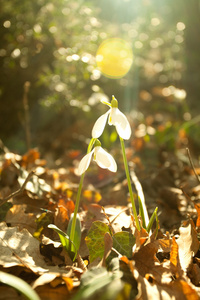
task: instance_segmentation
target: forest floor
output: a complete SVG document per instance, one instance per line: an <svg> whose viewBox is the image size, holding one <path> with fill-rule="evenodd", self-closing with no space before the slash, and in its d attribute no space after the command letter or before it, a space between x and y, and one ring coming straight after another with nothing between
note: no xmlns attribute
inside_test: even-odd
<svg viewBox="0 0 200 300"><path fill-rule="evenodd" d="M70 216L73 211L80 178L76 174L77 165L84 153L77 151L69 151L50 168L37 149L32 149L23 155L14 154L2 145L2 153L0 159L1 178L0 185L0 217L1 221L0 240L0 267L1 271L12 274L22 279L32 286L42 300L83 299L125 299L200 299L200 253L199 248L200 216L200 183L198 177L200 170L187 149L180 150L175 153L163 150L145 149L138 156L132 151L132 147L128 147L126 153L129 164L137 210L138 210L137 193L143 194L150 217L157 206L158 208L159 229L156 233L154 221L152 234L148 234L144 228L139 231L135 228L120 149L114 152L118 166L118 174L99 168L94 162L86 174L80 203L79 214L82 226L82 238L78 258L73 262L62 247L58 234L47 226L52 223L62 230L66 232ZM0 299L24 299L20 293L8 285L0 285Z"/></svg>

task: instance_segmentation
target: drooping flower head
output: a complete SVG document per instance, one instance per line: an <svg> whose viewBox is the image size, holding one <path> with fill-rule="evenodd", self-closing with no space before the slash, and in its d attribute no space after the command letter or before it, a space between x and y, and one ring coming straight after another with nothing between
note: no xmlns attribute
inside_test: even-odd
<svg viewBox="0 0 200 300"><path fill-rule="evenodd" d="M110 171L115 172L117 171L117 166L115 161L113 157L101 147L101 144L99 140L96 140L94 146L93 150L91 151L82 158L79 164L77 173L78 175L82 175L88 168L91 161L93 155L93 160L97 163L99 167L110 170Z"/></svg>
<svg viewBox="0 0 200 300"><path fill-rule="evenodd" d="M118 108L118 102L117 100L113 95L111 103L102 101L102 103L103 103L109 106L110 108L107 112L98 118L93 127L92 132L92 137L95 138L99 138L103 132L104 129L106 124L108 118L108 124L110 125L114 125L116 128L118 135L122 138L126 140L130 139L131 133L131 128L129 123L126 117Z"/></svg>

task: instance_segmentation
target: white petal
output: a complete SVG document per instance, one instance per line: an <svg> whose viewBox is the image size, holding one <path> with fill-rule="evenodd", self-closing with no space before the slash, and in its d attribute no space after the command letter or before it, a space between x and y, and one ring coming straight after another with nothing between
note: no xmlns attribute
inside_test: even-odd
<svg viewBox="0 0 200 300"><path fill-rule="evenodd" d="M94 151L94 148L90 153L86 154L81 160L78 167L77 173L78 175L82 175L88 168L92 157L92 155Z"/></svg>
<svg viewBox="0 0 200 300"><path fill-rule="evenodd" d="M98 118L93 127L92 132L92 137L95 138L99 138L103 132L103 131L105 127L108 115L110 112L110 110L107 111L107 112Z"/></svg>
<svg viewBox="0 0 200 300"><path fill-rule="evenodd" d="M130 138L131 134L131 128L127 118L126 117L118 108L114 115L113 121L119 136L124 139L127 140Z"/></svg>
<svg viewBox="0 0 200 300"><path fill-rule="evenodd" d="M96 147L95 150L96 161L100 168L106 168L113 172L116 172L117 170L117 166L115 161L113 157L101 147Z"/></svg>

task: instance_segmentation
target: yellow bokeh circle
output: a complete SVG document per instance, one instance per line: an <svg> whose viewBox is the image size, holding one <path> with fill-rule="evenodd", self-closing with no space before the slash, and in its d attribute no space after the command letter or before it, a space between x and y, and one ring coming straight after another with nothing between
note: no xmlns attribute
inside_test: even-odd
<svg viewBox="0 0 200 300"><path fill-rule="evenodd" d="M133 62L133 54L132 49L129 43L122 39L118 38L112 38L104 41L99 47L96 54L96 59L97 65L103 75L110 78L120 78L127 74L127 73L130 69Z"/></svg>

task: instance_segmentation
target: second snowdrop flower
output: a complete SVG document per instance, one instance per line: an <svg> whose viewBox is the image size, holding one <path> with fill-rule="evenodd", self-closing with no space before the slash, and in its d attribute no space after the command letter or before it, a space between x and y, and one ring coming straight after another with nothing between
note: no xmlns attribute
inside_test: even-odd
<svg viewBox="0 0 200 300"><path fill-rule="evenodd" d="M116 128L118 135L122 138L126 140L130 139L131 133L131 128L129 123L126 117L118 108L118 102L117 100L113 95L111 103L105 102L101 102L107 105L111 108L104 114L97 119L92 130L92 137L95 138L99 138L103 132L104 129L108 118L108 124L110 125L114 125Z"/></svg>
<svg viewBox="0 0 200 300"><path fill-rule="evenodd" d="M93 150L84 156L80 162L79 165L77 173L79 175L83 174L88 168L91 161L93 155L93 160L97 163L99 167L110 170L110 171L115 172L117 171L117 166L115 161L113 157L101 147L101 144L99 140L96 140L95 143Z"/></svg>

